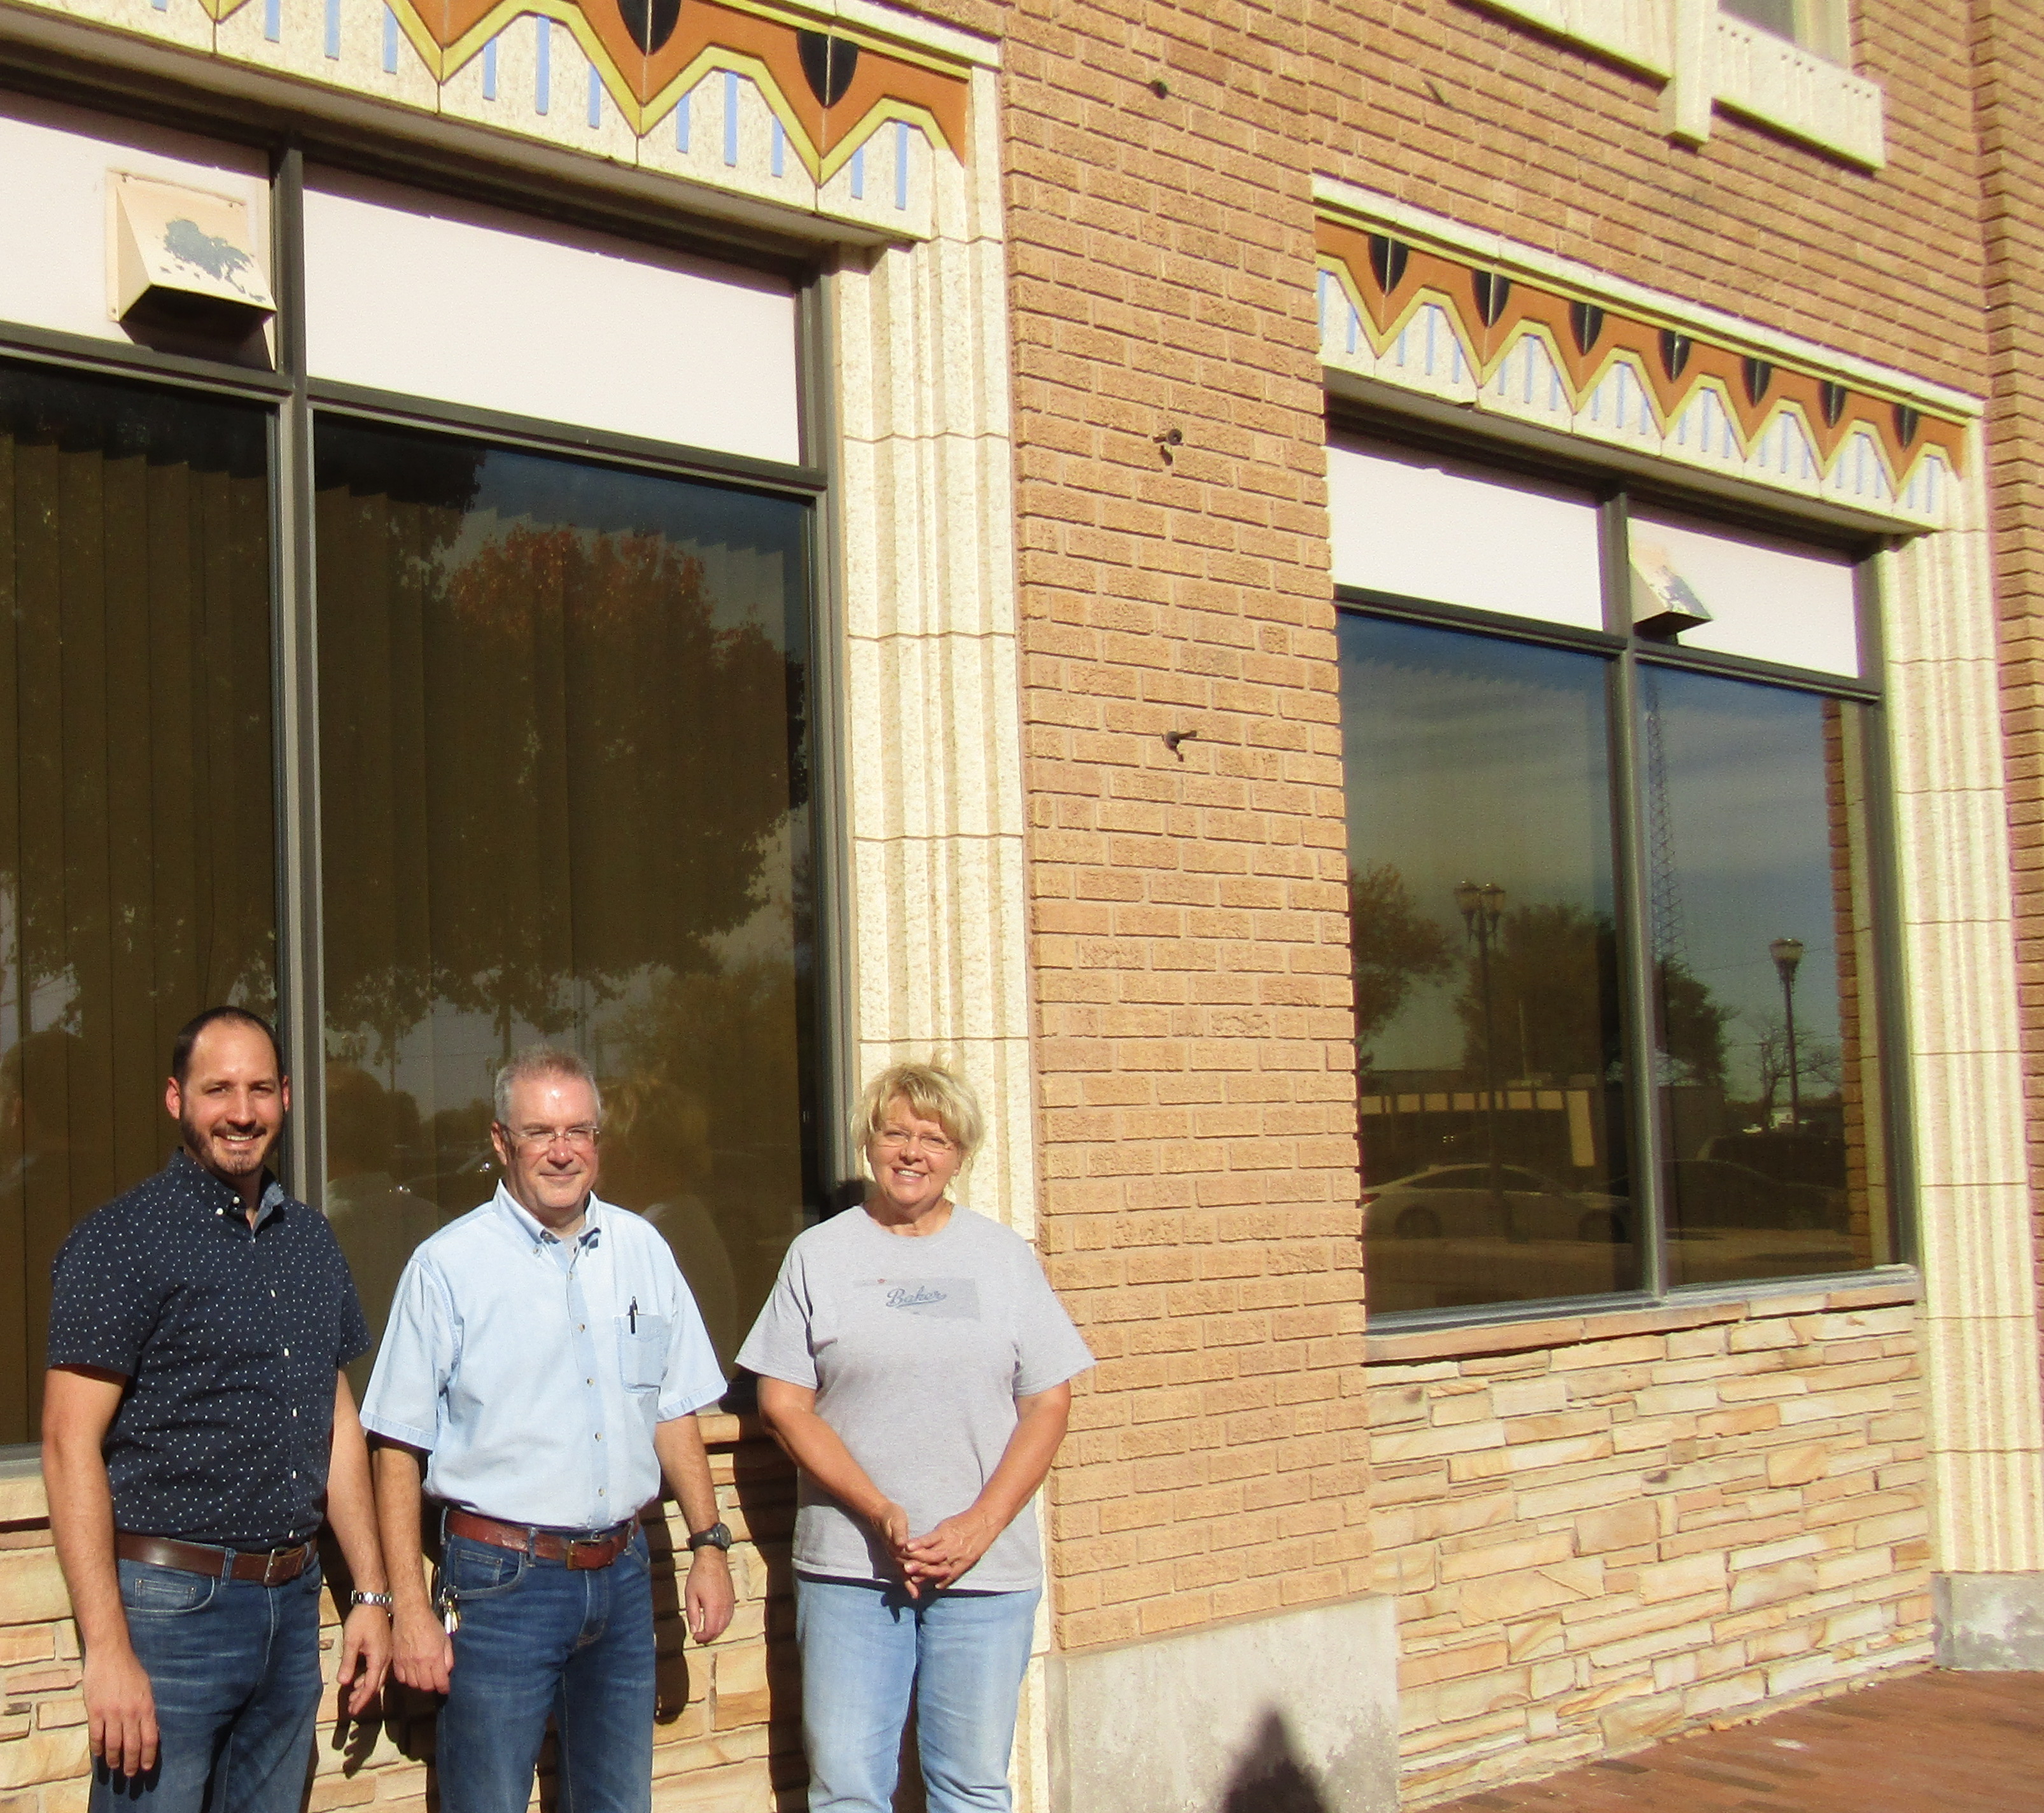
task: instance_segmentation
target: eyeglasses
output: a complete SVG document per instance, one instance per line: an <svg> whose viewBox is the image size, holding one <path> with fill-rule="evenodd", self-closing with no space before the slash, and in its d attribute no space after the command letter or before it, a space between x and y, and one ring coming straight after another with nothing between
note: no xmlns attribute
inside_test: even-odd
<svg viewBox="0 0 2044 1813"><path fill-rule="evenodd" d="M885 1151L900 1152L916 1146L932 1157L941 1158L949 1155L958 1150L955 1142L942 1135L932 1135L886 1130L874 1135L874 1143Z"/></svg>
<svg viewBox="0 0 2044 1813"><path fill-rule="evenodd" d="M593 1150L599 1142L600 1129L594 1124L579 1124L563 1127L527 1127L507 1130L517 1144L550 1148L561 1141L578 1150Z"/></svg>

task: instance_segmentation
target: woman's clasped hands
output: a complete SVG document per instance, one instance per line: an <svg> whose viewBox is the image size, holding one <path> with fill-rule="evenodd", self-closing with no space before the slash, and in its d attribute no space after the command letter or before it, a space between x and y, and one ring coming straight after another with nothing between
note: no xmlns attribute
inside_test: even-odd
<svg viewBox="0 0 2044 1813"><path fill-rule="evenodd" d="M902 1573L905 1584L912 1597L920 1597L923 1588L949 1586L964 1575L982 1558L1003 1527L1000 1522L972 1508L943 1519L924 1535L910 1536L906 1512L897 1504L887 1504L876 1521L880 1535Z"/></svg>

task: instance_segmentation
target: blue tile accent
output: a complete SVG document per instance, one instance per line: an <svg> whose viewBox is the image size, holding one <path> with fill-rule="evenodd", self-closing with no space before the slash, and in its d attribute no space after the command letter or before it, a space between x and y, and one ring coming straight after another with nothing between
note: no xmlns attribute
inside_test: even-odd
<svg viewBox="0 0 2044 1813"><path fill-rule="evenodd" d="M494 102L498 97L498 40L494 37L486 45L483 55L482 76L483 97L486 101Z"/></svg>
<svg viewBox="0 0 2044 1813"><path fill-rule="evenodd" d="M167 10L168 0L152 0L152 4L155 10L160 11L164 11Z"/></svg>
<svg viewBox="0 0 2044 1813"><path fill-rule="evenodd" d="M550 106L551 22L548 17L540 17L535 19L536 55L535 82L535 109L540 115L546 115Z"/></svg>
<svg viewBox="0 0 2044 1813"><path fill-rule="evenodd" d="M785 168L786 133L782 121L777 116L773 120L771 134L770 171L773 176L778 178L783 175Z"/></svg>
<svg viewBox="0 0 2044 1813"><path fill-rule="evenodd" d="M602 86L599 74L595 66L590 63L587 73L587 125L591 130L600 129L601 123Z"/></svg>
<svg viewBox="0 0 2044 1813"><path fill-rule="evenodd" d="M853 199L863 199L864 193L864 175L863 148L863 145L853 153L850 161L851 180L851 194Z"/></svg>
<svg viewBox="0 0 2044 1813"><path fill-rule="evenodd" d="M382 66L385 74L395 75L398 67L399 27L394 12L386 2L384 10Z"/></svg>
<svg viewBox="0 0 2044 1813"><path fill-rule="evenodd" d="M675 140L677 151L686 155L690 150L692 93L682 95L675 111Z"/></svg>
<svg viewBox="0 0 2044 1813"><path fill-rule="evenodd" d="M909 204L910 146L910 129L906 121L897 121L895 124L895 205L897 210L905 210Z"/></svg>
<svg viewBox="0 0 2044 1813"><path fill-rule="evenodd" d="M734 167L738 163L740 115L740 78L735 71L727 70L724 73L724 109L723 159L726 167Z"/></svg>
<svg viewBox="0 0 2044 1813"><path fill-rule="evenodd" d="M281 0L265 0L264 15L264 33L266 40L272 44L281 41Z"/></svg>
<svg viewBox="0 0 2044 1813"><path fill-rule="evenodd" d="M340 0L325 0L324 54L328 60L339 60L340 55Z"/></svg>

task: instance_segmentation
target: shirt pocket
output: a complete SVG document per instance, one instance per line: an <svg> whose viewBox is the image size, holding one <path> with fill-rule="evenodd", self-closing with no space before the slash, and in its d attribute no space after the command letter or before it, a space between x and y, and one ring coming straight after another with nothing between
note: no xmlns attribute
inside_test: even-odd
<svg viewBox="0 0 2044 1813"><path fill-rule="evenodd" d="M616 1317L621 1377L625 1389L631 1391L655 1391L664 1380L670 1325L669 1319L642 1312Z"/></svg>

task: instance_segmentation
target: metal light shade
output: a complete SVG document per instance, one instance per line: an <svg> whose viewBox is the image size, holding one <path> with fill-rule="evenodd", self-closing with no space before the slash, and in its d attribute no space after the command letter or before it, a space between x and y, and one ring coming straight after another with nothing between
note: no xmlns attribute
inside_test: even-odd
<svg viewBox="0 0 2044 1813"><path fill-rule="evenodd" d="M1769 944L1770 955L1785 986L1791 985L1804 951L1803 941L1792 938L1777 938Z"/></svg>

